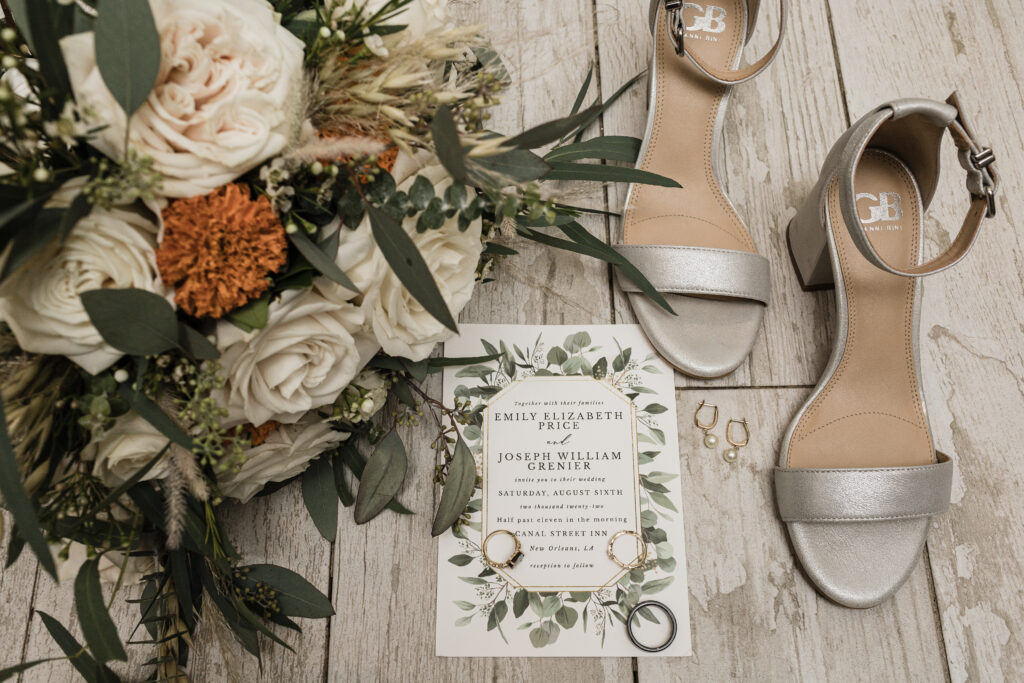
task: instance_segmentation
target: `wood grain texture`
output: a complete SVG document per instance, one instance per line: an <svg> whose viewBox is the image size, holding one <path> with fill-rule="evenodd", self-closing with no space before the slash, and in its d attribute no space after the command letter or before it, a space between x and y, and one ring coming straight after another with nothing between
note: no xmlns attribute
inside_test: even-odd
<svg viewBox="0 0 1024 683"><path fill-rule="evenodd" d="M30 550L26 549L17 562L9 568L0 568L0 601L3 617L0 621L0 643L5 644L0 650L0 669L15 665L23 661L23 653L28 631L33 593L35 585L37 564ZM0 510L0 554L1 562L6 563L10 532L14 519L4 510Z"/></svg>
<svg viewBox="0 0 1024 683"><path fill-rule="evenodd" d="M1024 122L1020 118L1024 7L1012 0L918 3L895 12L892 4L874 0L854 4L830 1L836 30L837 53L843 73L858 76L845 79L851 114L857 117L878 103L896 96L921 96L942 100L955 88L979 137L995 149L1003 182L997 218L986 223L974 252L959 266L926 281L922 328L924 382L937 448L957 458L953 508L935 522L928 545L952 681L1018 680L1024 670L1024 643L1015 635L1024 630L1024 599L1019 580L1024 554L1019 518L1024 505L1024 466L1017 449L1024 432L1024 352L1020 341L1024 316L1024 288L1021 283L1024 248L1018 227L1022 218ZM927 248L933 254L949 245L959 227L968 202L962 172L947 142L941 187L926 222Z"/></svg>
<svg viewBox="0 0 1024 683"><path fill-rule="evenodd" d="M921 563L896 599L872 610L852 610L840 607L819 596L798 569L776 511L771 478L783 432L808 393L806 389L693 389L677 391L682 475L682 493L694 655L687 659L639 659L639 681L794 681L941 680L945 676L941 640L929 590L927 564ZM749 419L752 437L737 463L729 464L721 458L722 448L711 450L703 446L703 433L692 426L693 412L702 399L719 405L723 421L731 417Z"/></svg>
<svg viewBox="0 0 1024 683"><path fill-rule="evenodd" d="M785 228L813 185L828 149L846 127L824 4L801 2L790 14L787 37L773 66L754 80L733 88L726 116L719 173L727 193L748 228L760 253L770 259L772 271L772 298L761 334L748 361L729 377L709 382L676 376L678 386L801 386L815 383L826 362L831 339L830 296L801 292L790 263L785 237ZM649 67L651 40L647 16L648 0L596 0L602 90L607 97L627 79ZM648 108L645 88L639 88L608 113L604 121L604 133L642 137L645 132ZM776 2L762 2L762 18L745 54L755 59L768 50L776 36L778 21ZM608 209L619 212L625 203L626 187L609 188ZM615 308L618 321L634 321L627 300L616 290ZM617 240L619 233L618 219L612 219L611 234Z"/></svg>

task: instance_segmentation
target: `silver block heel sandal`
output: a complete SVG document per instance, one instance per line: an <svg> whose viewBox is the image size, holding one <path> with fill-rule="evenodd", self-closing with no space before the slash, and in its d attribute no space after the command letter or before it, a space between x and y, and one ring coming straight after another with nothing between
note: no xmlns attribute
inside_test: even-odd
<svg viewBox="0 0 1024 683"><path fill-rule="evenodd" d="M677 315L671 315L644 296L626 276L618 279L647 335L663 357L684 374L700 378L722 377L736 369L749 355L760 328L770 292L769 261L758 254L748 231L720 187L714 158L719 145L730 86L749 80L766 69L779 51L785 27L786 3L782 0L778 42L764 57L747 67L739 68L742 52L754 25L760 0L716 0L713 5L667 0L653 0L649 11L655 46L650 78L650 114L637 167L675 179L683 189L635 185L630 188L623 219L622 244L615 248L640 269L658 291L663 293Z"/></svg>
<svg viewBox="0 0 1024 683"><path fill-rule="evenodd" d="M836 345L823 377L786 432L774 480L778 507L801 565L820 592L841 605L858 608L872 607L891 597L910 575L920 557L932 517L949 507L953 462L934 448L921 389L918 337L922 277L946 269L961 260L972 246L985 218L994 215L997 181L991 149L981 148L963 116L955 94L945 103L919 99L900 100L881 106L853 125L832 148L815 188L788 228L788 241L796 270L804 289L836 287L837 310ZM948 128L967 172L971 203L960 233L946 252L922 264L922 217L937 188L941 139Z"/></svg>

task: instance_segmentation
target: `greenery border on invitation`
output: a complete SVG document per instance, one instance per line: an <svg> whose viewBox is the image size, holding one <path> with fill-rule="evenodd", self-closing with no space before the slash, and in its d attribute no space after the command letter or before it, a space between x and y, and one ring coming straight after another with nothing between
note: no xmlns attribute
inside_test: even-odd
<svg viewBox="0 0 1024 683"><path fill-rule="evenodd" d="M643 384L644 374L661 374L661 370L649 362L657 356L650 354L642 361L632 360L632 348L623 349L614 337L618 354L607 358L585 330L568 336L561 345L546 350L540 334L532 348L522 349L515 344L480 342L488 355L496 357L493 362L464 367L455 374L459 378L475 381L471 387L460 383L454 390L455 401L466 409L470 422L462 428L462 436L476 459L482 452L482 412L491 398L515 380L536 376L589 376L608 383L629 398L637 408L637 436L642 449L638 455L642 533L648 545L648 560L643 566L627 572L613 587L596 591L532 592L515 588L485 563L478 543L470 539L467 528L480 533L482 500L474 496L455 531L462 552L447 559L457 567L480 568L479 573L459 576L462 581L474 587L475 599L454 601L466 614L455 621L455 626L467 626L475 620L485 621L488 632L494 630L508 643L503 627L512 624L519 630L529 630L529 640L535 649L554 644L562 631L579 628L605 643L606 627L615 619L624 624L628 614L640 601L667 588L673 582L676 565L673 548L662 525L678 512L664 485L679 476L655 470L654 464L665 445L665 434L658 426L658 416L668 411L666 407L643 397L658 393ZM660 621L654 612L643 607L638 615L654 624ZM661 571L668 575L651 579L649 574Z"/></svg>

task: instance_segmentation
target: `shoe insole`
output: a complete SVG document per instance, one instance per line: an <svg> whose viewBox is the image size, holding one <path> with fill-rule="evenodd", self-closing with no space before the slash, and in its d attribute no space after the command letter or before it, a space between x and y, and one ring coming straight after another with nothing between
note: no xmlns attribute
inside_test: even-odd
<svg viewBox="0 0 1024 683"><path fill-rule="evenodd" d="M654 91L646 149L638 168L672 178L682 185L681 189L634 184L625 213L623 242L627 244L650 244L707 247L755 252L755 247L743 224L724 195L714 175L712 164L712 137L727 88L715 83L702 73L685 57L677 55L668 34L666 12L660 8L654 35L655 55L652 87ZM711 66L732 70L745 41L746 25L744 0L715 0L714 4L686 3L683 15L686 49Z"/></svg>
<svg viewBox="0 0 1024 683"><path fill-rule="evenodd" d="M889 274L867 261L853 242L840 211L838 182L834 180L828 190L827 209L849 311L845 348L839 366L822 391L803 414L790 442L787 468L870 468L926 465L936 461L919 386L915 355L915 301L919 279ZM854 186L858 212L875 252L899 269L918 264L921 249L922 205L918 184L905 165L890 153L867 149L857 167Z"/></svg>

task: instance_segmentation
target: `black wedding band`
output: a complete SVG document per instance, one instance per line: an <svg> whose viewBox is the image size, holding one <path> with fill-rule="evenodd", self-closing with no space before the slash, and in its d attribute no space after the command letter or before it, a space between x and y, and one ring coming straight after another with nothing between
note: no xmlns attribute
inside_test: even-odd
<svg viewBox="0 0 1024 683"><path fill-rule="evenodd" d="M660 652L668 648L675 640L677 633L677 622L673 612L665 604L655 601L646 601L638 604L632 609L626 622L627 633L632 643L640 650L651 653ZM663 611L670 621L671 631L666 641L660 645L656 646L649 646L642 643L638 640L633 631L633 621L641 608L650 607Z"/></svg>

